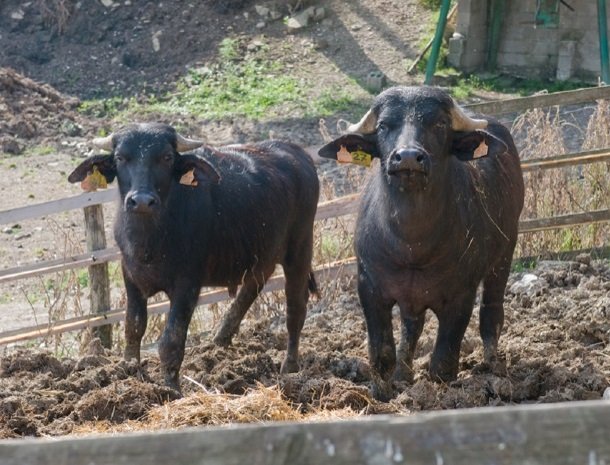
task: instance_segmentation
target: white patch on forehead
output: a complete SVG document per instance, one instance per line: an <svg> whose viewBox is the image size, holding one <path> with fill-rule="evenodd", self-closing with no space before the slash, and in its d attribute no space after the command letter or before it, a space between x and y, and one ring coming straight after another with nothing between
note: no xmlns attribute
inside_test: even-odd
<svg viewBox="0 0 610 465"><path fill-rule="evenodd" d="M154 141L150 141L147 139L144 143L140 143L138 146L137 151L138 149L137 157L140 161L144 161L147 155L151 153L152 149L157 145Z"/></svg>

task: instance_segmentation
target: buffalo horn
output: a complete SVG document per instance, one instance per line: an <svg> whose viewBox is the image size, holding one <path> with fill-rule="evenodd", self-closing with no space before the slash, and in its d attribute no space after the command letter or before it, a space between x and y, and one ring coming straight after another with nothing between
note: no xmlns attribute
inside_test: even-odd
<svg viewBox="0 0 610 465"><path fill-rule="evenodd" d="M373 111L369 110L358 123L348 126L347 130L349 133L370 134L374 133L376 129L377 118Z"/></svg>
<svg viewBox="0 0 610 465"><path fill-rule="evenodd" d="M105 137L95 138L92 141L92 145L93 145L98 148L103 150L112 151L113 149L113 142L112 140L113 136L111 133L110 135Z"/></svg>
<svg viewBox="0 0 610 465"><path fill-rule="evenodd" d="M452 126L453 131L462 131L467 132L486 128L488 124L487 120L481 119L475 119L468 116L463 110L460 106L454 103L454 105L451 110Z"/></svg>
<svg viewBox="0 0 610 465"><path fill-rule="evenodd" d="M176 148L178 152L183 152L191 150L202 146L205 142L200 140L188 139L179 134L176 134Z"/></svg>

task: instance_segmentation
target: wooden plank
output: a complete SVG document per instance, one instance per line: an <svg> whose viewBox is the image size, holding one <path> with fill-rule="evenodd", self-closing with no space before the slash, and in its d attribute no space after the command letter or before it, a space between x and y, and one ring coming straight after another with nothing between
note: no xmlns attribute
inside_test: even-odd
<svg viewBox="0 0 610 465"><path fill-rule="evenodd" d="M357 210L359 202L359 194L353 194L345 196L322 203L319 204L316 214L315 220L319 220L336 217L348 214L355 213Z"/></svg>
<svg viewBox="0 0 610 465"><path fill-rule="evenodd" d="M601 149L577 153L566 154L552 157L538 159L522 160L521 165L523 172L537 171L544 169L559 168L567 166L574 166L594 163L599 162L610 161L610 147Z"/></svg>
<svg viewBox="0 0 610 465"><path fill-rule="evenodd" d="M7 210L0 212L0 224L8 224L52 214L109 202L116 198L116 189L108 189L90 193L85 193L75 196L18 208ZM543 159L523 160L522 167L524 171L530 171L535 169L554 168L563 166L584 164L610 160L610 148L563 155ZM319 204L316 219L322 219L332 217L335 211L339 215L356 212L357 204L350 201L357 199L358 193L343 197ZM308 147L312 151L317 151L318 147Z"/></svg>
<svg viewBox="0 0 610 465"><path fill-rule="evenodd" d="M525 405L449 410L414 414L409 416L371 416L353 420L310 423L278 423L191 428L169 431L129 433L118 435L11 440L0 441L0 455L3 465L157 465L170 463L174 465L236 465L245 463L251 465L390 465L394 464L417 465L470 465L474 464L489 465L554 465L571 464L606 465L610 463L610 402L600 400L534 405Z"/></svg>
<svg viewBox="0 0 610 465"><path fill-rule="evenodd" d="M597 210L595 211L563 215L547 218L542 218L523 220L519 222L519 233L534 232L571 226L575 226L599 222L610 221L610 210Z"/></svg>
<svg viewBox="0 0 610 465"><path fill-rule="evenodd" d="M22 341L45 337L63 333L117 323L123 321L125 317L125 310L115 310L106 313L102 316L87 315L80 317L76 317L48 324L44 324L0 333L0 346ZM333 281L343 276L353 276L356 271L355 257L345 260L321 266L314 270L320 283L327 281ZM225 289L218 289L201 293L198 300L197 305L206 305L231 299ZM270 278L262 291L264 293L284 289L284 275L278 275ZM163 301L148 306L148 315L167 313L169 309L169 301Z"/></svg>
<svg viewBox="0 0 610 465"><path fill-rule="evenodd" d="M569 105L592 102L599 99L610 99L610 86L597 87L530 96L511 99L501 100L465 105L463 106L472 112L491 115L499 115L507 113L522 112L533 108L548 107L558 105Z"/></svg>
<svg viewBox="0 0 610 465"><path fill-rule="evenodd" d="M89 281L89 287L90 313L96 315L102 315L110 311L110 284L108 270L108 262L102 263L94 263L88 267ZM104 250L106 246L105 227L104 222L103 209L103 205L92 205L84 208L85 230L87 249L90 253L99 250ZM99 338L103 347L108 348L112 347L112 325L104 325L94 329L94 336Z"/></svg>
<svg viewBox="0 0 610 465"><path fill-rule="evenodd" d="M0 270L0 284L6 282L12 281L45 274L66 271L71 269L84 267L116 260L120 258L120 251L115 247L75 256L68 257L64 259L52 260ZM353 194L325 202L319 204L316 216L316 220L320 220L335 217L353 213L357 210L359 194Z"/></svg>
<svg viewBox="0 0 610 465"><path fill-rule="evenodd" d="M65 271L76 268L83 268L95 263L103 263L119 259L121 255L118 247L113 247L106 249L65 258L54 260L50 260L2 270L0 270L0 284L7 282L50 273Z"/></svg>
<svg viewBox="0 0 610 465"><path fill-rule="evenodd" d="M73 209L83 208L87 206L96 205L114 200L116 195L116 189L107 189L89 193L85 193L70 197L18 208L7 210L0 212L0 224L10 224L29 219L37 218L52 214L59 213Z"/></svg>

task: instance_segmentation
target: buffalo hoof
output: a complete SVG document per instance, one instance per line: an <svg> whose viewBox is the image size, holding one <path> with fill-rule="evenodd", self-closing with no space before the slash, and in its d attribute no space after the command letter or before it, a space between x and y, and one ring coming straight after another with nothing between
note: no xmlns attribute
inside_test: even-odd
<svg viewBox="0 0 610 465"><path fill-rule="evenodd" d="M431 379L436 382L441 383L448 383L457 379L457 371L451 370L446 371L442 371L430 370L429 373Z"/></svg>
<svg viewBox="0 0 610 465"><path fill-rule="evenodd" d="M400 363L397 367L394 373L393 379L396 381L400 381L405 382L412 384L414 380L414 372L412 368L405 364Z"/></svg>
<svg viewBox="0 0 610 465"><path fill-rule="evenodd" d="M392 383L388 381L388 382L383 381L379 382L373 382L371 389L371 393L374 399L383 402L387 402L391 400L394 396L394 392L392 387Z"/></svg>
<svg viewBox="0 0 610 465"><path fill-rule="evenodd" d="M391 379L386 380L377 372L373 369L371 372L371 380L372 382L371 391L372 397L379 401L387 402L394 397L394 392Z"/></svg>
<svg viewBox="0 0 610 465"><path fill-rule="evenodd" d="M221 347L226 347L230 346L232 341L232 336L228 335L221 331L219 331L213 339L214 344Z"/></svg>
<svg viewBox="0 0 610 465"><path fill-rule="evenodd" d="M181 398L181 389L178 374L179 373L171 371L173 372L165 372L164 375L164 384L169 388L177 392L180 396Z"/></svg>
<svg viewBox="0 0 610 465"><path fill-rule="evenodd" d="M126 346L124 353L124 359L128 361L134 359L139 363L140 361L140 351L139 347Z"/></svg>
<svg viewBox="0 0 610 465"><path fill-rule="evenodd" d="M298 363L296 360L292 359L285 358L281 365L280 372L280 374L285 374L298 372L300 368Z"/></svg>
<svg viewBox="0 0 610 465"><path fill-rule="evenodd" d="M508 373L506 364L504 360L495 359L487 362L483 362L474 366L471 371L473 374L477 374L490 373L497 376L506 376Z"/></svg>

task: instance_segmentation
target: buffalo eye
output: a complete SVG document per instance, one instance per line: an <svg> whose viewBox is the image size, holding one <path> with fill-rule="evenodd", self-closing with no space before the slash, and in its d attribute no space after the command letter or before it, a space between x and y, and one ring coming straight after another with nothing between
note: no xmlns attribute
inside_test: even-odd
<svg viewBox="0 0 610 465"><path fill-rule="evenodd" d="M124 156L117 154L115 154L114 159L115 163L120 164L124 162L125 160Z"/></svg>
<svg viewBox="0 0 610 465"><path fill-rule="evenodd" d="M378 133L382 133L388 130L388 125L384 122L380 122L377 126L377 131Z"/></svg>
<svg viewBox="0 0 610 465"><path fill-rule="evenodd" d="M167 153L163 155L162 159L165 163L170 164L174 159L174 155L171 153Z"/></svg>

